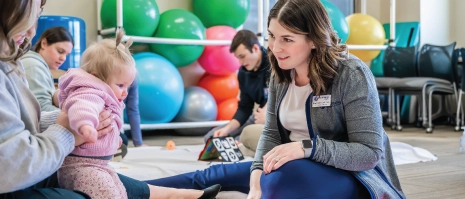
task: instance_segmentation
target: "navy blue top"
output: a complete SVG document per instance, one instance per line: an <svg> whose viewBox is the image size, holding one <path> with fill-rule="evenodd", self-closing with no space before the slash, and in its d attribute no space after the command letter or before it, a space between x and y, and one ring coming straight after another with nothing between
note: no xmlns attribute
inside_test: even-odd
<svg viewBox="0 0 465 199"><path fill-rule="evenodd" d="M240 100L238 104L238 108L233 118L237 120L240 124L242 126L252 114L254 106L254 102L258 104L262 107L267 103L268 93L268 82L271 74L270 67L267 55L266 49L262 47L262 58L261 63L257 71L248 71L243 65L239 70L238 75L238 79L240 91Z"/></svg>

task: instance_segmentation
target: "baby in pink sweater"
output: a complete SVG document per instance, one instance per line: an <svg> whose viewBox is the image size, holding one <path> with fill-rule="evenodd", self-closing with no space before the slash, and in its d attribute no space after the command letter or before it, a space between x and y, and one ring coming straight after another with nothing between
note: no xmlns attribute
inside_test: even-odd
<svg viewBox="0 0 465 199"><path fill-rule="evenodd" d="M119 30L116 39L105 39L98 43L92 45L83 53L81 68L68 70L66 74L59 79L59 104L61 109L67 111L71 128L83 136L87 143L78 146L65 160L62 166L58 171L59 184L62 188L81 191L94 198L127 198L126 191L115 170L108 163L121 144L120 131L123 123L120 115L124 107L123 101L127 95L127 90L134 80L136 75L135 62L129 50L130 41L125 44L121 42L124 32ZM99 113L104 109L110 109L114 118L113 130L104 136L98 137L97 129Z"/></svg>

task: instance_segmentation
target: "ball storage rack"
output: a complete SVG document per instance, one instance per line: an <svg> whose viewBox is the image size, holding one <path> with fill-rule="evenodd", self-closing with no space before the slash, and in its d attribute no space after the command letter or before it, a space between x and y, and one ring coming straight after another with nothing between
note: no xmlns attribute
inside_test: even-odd
<svg viewBox="0 0 465 199"><path fill-rule="evenodd" d="M127 41L130 37L134 42L145 43L172 44L197 45L230 45L232 40L202 40L184 39L162 38L148 37L125 35L122 40ZM222 121L190 122L176 122L156 124L141 124L141 129L144 130L179 129L186 128L195 128L212 127L227 124L229 120L224 120ZM100 11L103 0L97 0L97 13L98 21L97 19L98 41L103 40L102 36L114 33L119 29L123 28L123 0L117 0L116 14L117 20L117 26L113 28L102 29L102 24L100 18ZM258 19L257 21L258 31L257 35L261 44L265 45L266 38L264 36L264 28L262 24L267 17L265 12L270 10L269 0L257 0L258 12ZM390 33L389 46L390 44L392 47L395 36L395 4L396 0L390 0ZM387 45L347 45L350 50L383 50L387 48ZM366 0L361 0L361 10L364 15L366 12ZM124 124L123 129L128 131L130 128L129 124ZM241 25L238 29L241 29Z"/></svg>

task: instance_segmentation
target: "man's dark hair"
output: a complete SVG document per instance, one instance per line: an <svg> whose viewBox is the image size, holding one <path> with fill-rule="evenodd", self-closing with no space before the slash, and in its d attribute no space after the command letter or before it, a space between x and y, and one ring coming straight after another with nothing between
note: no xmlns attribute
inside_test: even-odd
<svg viewBox="0 0 465 199"><path fill-rule="evenodd" d="M241 30L237 32L237 33L234 37L230 46L230 52L233 53L237 49L240 44L242 44L251 52L252 52L252 48L254 44L258 44L256 45L260 46L260 44L256 35L252 31L246 30Z"/></svg>

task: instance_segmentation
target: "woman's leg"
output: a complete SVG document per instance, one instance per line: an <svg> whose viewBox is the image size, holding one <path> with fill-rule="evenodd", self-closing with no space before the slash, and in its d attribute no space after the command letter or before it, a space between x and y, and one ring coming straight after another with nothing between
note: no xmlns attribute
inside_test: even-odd
<svg viewBox="0 0 465 199"><path fill-rule="evenodd" d="M73 199L91 199L88 195L82 192L78 191L72 191L64 189L58 188L57 172L53 174L53 175L29 188L13 192L0 194L0 199L56 199L60 198Z"/></svg>
<svg viewBox="0 0 465 199"><path fill-rule="evenodd" d="M149 184L159 186L176 188L191 189L204 189L213 185L218 184L222 185L222 191L239 191L244 193L248 193L249 189L250 173L251 162L239 162L241 163L221 164L213 165L206 169L205 170L192 172L178 175L154 180L146 181Z"/></svg>
<svg viewBox="0 0 465 199"><path fill-rule="evenodd" d="M348 172L325 165L306 159L301 159L286 163L283 166L267 175L262 175L260 181L261 179L262 198L306 198L333 199L331 198L345 199L366 198L368 192L354 176Z"/></svg>
<svg viewBox="0 0 465 199"><path fill-rule="evenodd" d="M125 187L129 199L158 199L177 198L196 199L200 197L204 192L203 190L185 189L180 189L150 185L145 182L139 181L120 174L118 174L121 181Z"/></svg>

